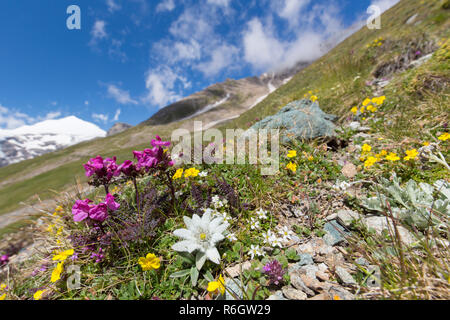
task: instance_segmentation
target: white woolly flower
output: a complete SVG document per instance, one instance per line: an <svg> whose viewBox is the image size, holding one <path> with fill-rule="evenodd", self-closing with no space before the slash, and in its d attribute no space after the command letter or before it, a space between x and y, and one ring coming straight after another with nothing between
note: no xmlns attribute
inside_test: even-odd
<svg viewBox="0 0 450 320"><path fill-rule="evenodd" d="M201 177L205 177L209 174L208 173L207 171L203 171L199 173L198 176Z"/></svg>
<svg viewBox="0 0 450 320"><path fill-rule="evenodd" d="M277 247L282 248L282 244L280 240L277 236L273 235L269 240L269 242L270 246L274 248Z"/></svg>
<svg viewBox="0 0 450 320"><path fill-rule="evenodd" d="M261 207L260 209L259 209L255 212L258 218L262 220L265 219L267 219L267 211L262 209Z"/></svg>
<svg viewBox="0 0 450 320"><path fill-rule="evenodd" d="M224 234L229 224L223 221L223 217L212 218L210 212L205 212L201 218L195 214L191 218L184 216L183 218L186 225L187 229L178 229L173 232L174 235L183 239L172 246L172 249L179 252L185 252L192 253L197 250L196 259L196 266L199 271L207 259L217 264L220 264L220 256L216 246L216 244L225 238Z"/></svg>
<svg viewBox="0 0 450 320"><path fill-rule="evenodd" d="M271 243L272 237L275 235L270 231L272 230L268 230L268 231L262 234L264 240L264 244L265 243L270 245Z"/></svg>
<svg viewBox="0 0 450 320"><path fill-rule="evenodd" d="M250 223L250 227L252 230L256 230L260 228L259 221L253 218L251 218Z"/></svg>
<svg viewBox="0 0 450 320"><path fill-rule="evenodd" d="M283 242L287 242L292 239L293 233L287 226L283 226L279 232L280 236L281 234L282 240Z"/></svg>
<svg viewBox="0 0 450 320"><path fill-rule="evenodd" d="M251 259L254 259L255 256L264 256L264 254L262 250L260 249L258 245L257 246L251 245L251 247L248 253L250 255Z"/></svg>

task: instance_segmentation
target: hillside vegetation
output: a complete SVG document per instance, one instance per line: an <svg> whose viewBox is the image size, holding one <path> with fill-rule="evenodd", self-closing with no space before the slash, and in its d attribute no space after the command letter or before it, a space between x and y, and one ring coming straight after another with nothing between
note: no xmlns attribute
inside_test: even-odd
<svg viewBox="0 0 450 320"><path fill-rule="evenodd" d="M300 99L317 100L323 111L339 116L337 138L300 141L281 147L280 172L274 176L261 176L260 165L231 165L219 164L171 167L167 152L160 151L158 165L150 168L147 173L122 170L119 178L113 178L106 183L94 175L86 179L82 165L99 154L104 158L116 156L118 164L133 157L133 151L168 146L158 139L151 141L156 135L170 141L170 131L188 122L156 126L139 125L117 135L80 144L67 149L0 169L0 214L9 213L36 194L42 199L56 198L78 181L84 185L88 179L97 188L86 193L77 192L62 196L58 206L44 214L34 232L40 253L25 261L16 261L12 268L20 273L9 281L4 296L13 299L213 299L220 297L239 299L448 299L450 290L449 239L450 194L448 158L449 154L450 12L447 1L403 0L382 15L380 31L363 28L306 68L252 109L220 126L221 131L227 128L247 128L258 121L277 112L289 102ZM210 235L216 239L204 253L190 242L197 234L185 231L198 224L209 230L197 235L203 240ZM110 215L74 221L74 216L98 209L78 202L89 197ZM70 262L81 268L81 287L70 289L66 281ZM369 266L377 266L380 273L375 287L367 282L372 276ZM341 224L341 235L332 230L337 220ZM179 238L188 239L188 243L178 244ZM212 218L225 218L226 225ZM183 247L192 249L190 254L183 253ZM113 199L104 196L109 191Z"/></svg>

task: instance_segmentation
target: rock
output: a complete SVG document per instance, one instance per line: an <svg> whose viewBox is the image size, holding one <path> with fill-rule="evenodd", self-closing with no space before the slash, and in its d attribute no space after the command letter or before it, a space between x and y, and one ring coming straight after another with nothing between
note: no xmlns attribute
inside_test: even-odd
<svg viewBox="0 0 450 320"><path fill-rule="evenodd" d="M359 123L360 122L354 121L350 123L349 122L348 126L351 130L361 132L367 132L371 130L371 128L369 127L360 126L362 125Z"/></svg>
<svg viewBox="0 0 450 320"><path fill-rule="evenodd" d="M293 300L305 300L307 299L307 295L303 292L301 290L297 290L291 287L288 287L286 286L282 288L282 292L284 296L288 299Z"/></svg>
<svg viewBox="0 0 450 320"><path fill-rule="evenodd" d="M305 284L301 278L301 275L297 272L295 272L290 274L290 279L291 283L295 288L304 292L309 296L313 296L315 295L314 291L313 291L307 286Z"/></svg>
<svg viewBox="0 0 450 320"><path fill-rule="evenodd" d="M281 290L280 290L277 291L273 294L269 296L266 300L289 300L287 299L283 296L283 294Z"/></svg>
<svg viewBox="0 0 450 320"><path fill-rule="evenodd" d="M307 265L305 266L304 266L299 269L299 273L302 275L305 275L309 277L309 278L316 279L316 272L319 270L317 266L315 265Z"/></svg>
<svg viewBox="0 0 450 320"><path fill-rule="evenodd" d="M240 270L244 271L247 270L251 268L251 262L249 261L243 262L245 263L234 265L236 266L230 267L225 269L225 274L232 278L238 277L240 274Z"/></svg>
<svg viewBox="0 0 450 320"><path fill-rule="evenodd" d="M302 139L311 139L319 137L330 137L335 135L335 126L331 121L336 120L335 116L324 113L319 107L318 103L303 99L302 100L294 101L282 108L277 114L268 117L254 124L250 129L246 131L245 136L250 136L251 133L261 129L280 129L280 136L283 143L287 143L291 141Z"/></svg>
<svg viewBox="0 0 450 320"><path fill-rule="evenodd" d="M326 235L322 238L328 245L333 246L345 240L345 236L347 236L351 234L345 230L342 226L335 221L328 221L324 226L324 230L326 231Z"/></svg>
<svg viewBox="0 0 450 320"><path fill-rule="evenodd" d="M339 266L337 266L335 270L338 277L339 277L343 284L348 285L355 285L357 284L353 277L343 268Z"/></svg>
<svg viewBox="0 0 450 320"><path fill-rule="evenodd" d="M382 234L382 230L387 230L391 229L395 235L393 223L389 218L389 225L388 225L386 217L378 216L370 216L372 217L363 218L362 221L369 229L374 229L377 234L380 235ZM397 229L400 235L401 241L407 245L412 245L416 240L413 234L403 227L404 226L397 225Z"/></svg>
<svg viewBox="0 0 450 320"><path fill-rule="evenodd" d="M350 179L355 177L357 173L357 170L355 165L354 164L349 162L350 163L345 164L341 170L341 172L345 177L350 178Z"/></svg>
<svg viewBox="0 0 450 320"><path fill-rule="evenodd" d="M300 277L303 282L306 286L314 291L319 293L320 291L328 289L331 285L329 283L323 282L318 281L316 278L312 278L306 275L302 274L301 273Z"/></svg>
<svg viewBox="0 0 450 320"><path fill-rule="evenodd" d="M319 271L316 272L316 276L319 280L324 281L328 281L329 279L329 278L328 274L324 272L319 270Z"/></svg>
<svg viewBox="0 0 450 320"><path fill-rule="evenodd" d="M315 263L314 262L313 259L311 255L307 253L301 253L300 255L299 253L300 259L300 261L298 263L299 266L311 265Z"/></svg>
<svg viewBox="0 0 450 320"><path fill-rule="evenodd" d="M323 292L311 298L306 299L308 300L332 300L332 298L329 293L325 292Z"/></svg>
<svg viewBox="0 0 450 320"><path fill-rule="evenodd" d="M416 60L412 61L408 67L409 68L416 68L420 66L430 59L431 58L433 54L428 54Z"/></svg>
<svg viewBox="0 0 450 320"><path fill-rule="evenodd" d="M333 285L327 291L333 299L333 300L337 300L336 297L336 296L341 300L354 300L355 298L353 294L343 288L342 287Z"/></svg>
<svg viewBox="0 0 450 320"><path fill-rule="evenodd" d="M228 290L232 291L241 301L243 298L243 293L241 288L244 287L245 290L247 288L243 286L243 285L240 279L234 279L226 278L225 281L225 285L226 289L224 297L225 300L236 300L234 296Z"/></svg>
<svg viewBox="0 0 450 320"><path fill-rule="evenodd" d="M107 135L108 136L114 135L124 131L132 127L131 125L125 123L117 122L108 130Z"/></svg>
<svg viewBox="0 0 450 320"><path fill-rule="evenodd" d="M415 14L409 18L408 19L406 22L407 25L408 23L408 25L413 23L416 19L418 16L417 12L416 14Z"/></svg>
<svg viewBox="0 0 450 320"><path fill-rule="evenodd" d="M362 266L368 267L370 264L367 260L361 257L361 258L356 259L355 262L356 263Z"/></svg>
<svg viewBox="0 0 450 320"><path fill-rule="evenodd" d="M318 267L319 271L324 272L328 270L328 268L326 264L325 263L321 263L317 265L319 266Z"/></svg>
<svg viewBox="0 0 450 320"><path fill-rule="evenodd" d="M358 213L351 210L347 210L343 209L344 210L339 210L337 214L337 218L338 222L342 224L344 226L348 227L350 226L352 221L357 220L359 219L359 215Z"/></svg>
<svg viewBox="0 0 450 320"><path fill-rule="evenodd" d="M340 266L344 264L345 262L345 260L342 254L340 253L333 254L332 252L332 254L328 254L325 258L325 259L324 263L330 268L335 268L336 266Z"/></svg>

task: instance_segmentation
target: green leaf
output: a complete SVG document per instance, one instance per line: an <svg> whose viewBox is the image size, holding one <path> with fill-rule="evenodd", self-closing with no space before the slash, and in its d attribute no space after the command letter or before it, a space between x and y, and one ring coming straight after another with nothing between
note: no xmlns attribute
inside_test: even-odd
<svg viewBox="0 0 450 320"><path fill-rule="evenodd" d="M195 287L197 283L199 275L199 271L196 267L192 267L190 271L191 277L191 282L193 287Z"/></svg>
<svg viewBox="0 0 450 320"><path fill-rule="evenodd" d="M169 277L174 278L178 278L186 276L190 274L191 270L189 269L184 269L186 270L179 271L174 273L169 276Z"/></svg>
<svg viewBox="0 0 450 320"><path fill-rule="evenodd" d="M207 280L209 282L213 282L214 280L214 278L210 272L211 271L207 271L204 276L205 280Z"/></svg>

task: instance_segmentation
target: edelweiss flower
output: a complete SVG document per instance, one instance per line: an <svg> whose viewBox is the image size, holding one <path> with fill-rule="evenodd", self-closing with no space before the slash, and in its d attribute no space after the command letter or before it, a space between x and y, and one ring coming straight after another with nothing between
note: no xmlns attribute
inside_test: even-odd
<svg viewBox="0 0 450 320"><path fill-rule="evenodd" d="M172 249L176 251L192 253L197 250L196 264L199 271L207 259L219 265L220 261L220 255L215 245L225 238L224 233L229 225L228 223L224 222L222 217L212 218L210 212L205 212L201 219L198 215L194 214L192 218L183 217L187 229L178 229L173 232L174 235L183 239L183 240L173 245Z"/></svg>
<svg viewBox="0 0 450 320"><path fill-rule="evenodd" d="M262 234L264 241L264 243L269 244L271 245L272 239L274 235L271 231L272 230L268 230L268 231Z"/></svg>
<svg viewBox="0 0 450 320"><path fill-rule="evenodd" d="M269 239L270 243L269 241L270 246L274 247L278 247L281 248L282 246L282 244L279 238L274 235Z"/></svg>

